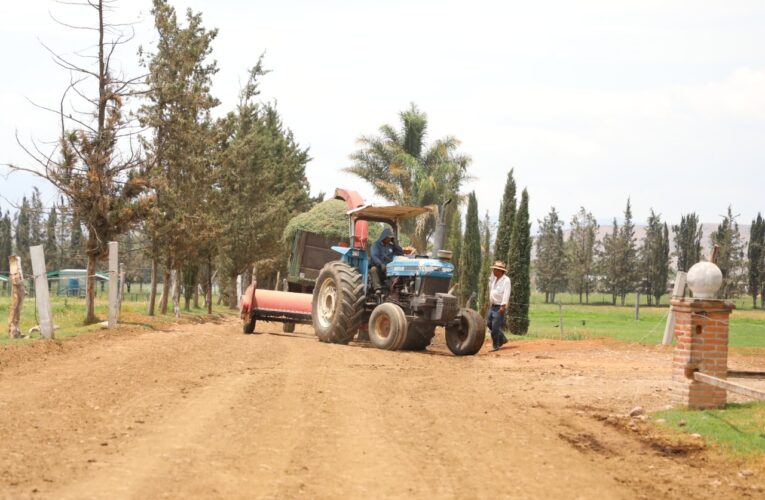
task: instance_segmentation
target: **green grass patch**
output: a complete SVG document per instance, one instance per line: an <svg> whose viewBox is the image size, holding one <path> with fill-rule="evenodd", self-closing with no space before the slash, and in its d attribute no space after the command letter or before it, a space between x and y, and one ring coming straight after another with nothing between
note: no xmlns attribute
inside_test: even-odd
<svg viewBox="0 0 765 500"><path fill-rule="evenodd" d="M529 334L524 337L509 336L512 340L535 339L551 339L580 340L606 337L621 341L656 345L662 341L669 306L641 306L639 312L639 320L635 320L635 311L634 302L628 306L564 304L544 304L542 298L537 294L533 294L529 312L530 322ZM740 310L736 309L731 316L729 346L739 348L765 348L765 310ZM563 322L562 335L560 326L561 314ZM512 305L508 314L513 314Z"/></svg>
<svg viewBox="0 0 765 500"><path fill-rule="evenodd" d="M765 453L765 403L749 403L745 404L729 404L725 409L715 410L690 410L676 409L657 412L652 416L656 419L664 419L664 423L659 425L664 428L670 429L690 434L697 433L701 435L708 444L713 444L734 454L744 455L759 454ZM684 421L685 425L679 425Z"/></svg>
<svg viewBox="0 0 765 500"><path fill-rule="evenodd" d="M84 325L85 303L84 299L75 297L51 296L53 320L56 327L56 338L62 338L81 334L102 329L100 324ZM147 306L145 301L131 301L127 300L122 302L122 309L120 317L120 324L127 326L136 326L149 329L159 328L163 325L175 322L176 318L171 314L165 315L147 316L146 311ZM0 331L0 345L27 341L40 338L40 333L33 333L29 339L12 339L8 337L7 321L10 304L10 296L0 296L0 315L3 327ZM27 335L31 327L38 325L36 305L34 298L28 297L24 300L20 325L23 334ZM99 321L105 321L108 315L107 310L107 299L104 293L104 297L97 297L95 307L96 315ZM192 309L181 313L181 321L188 320L208 315L206 309ZM225 316L237 313L224 306L213 305L213 314L217 316Z"/></svg>

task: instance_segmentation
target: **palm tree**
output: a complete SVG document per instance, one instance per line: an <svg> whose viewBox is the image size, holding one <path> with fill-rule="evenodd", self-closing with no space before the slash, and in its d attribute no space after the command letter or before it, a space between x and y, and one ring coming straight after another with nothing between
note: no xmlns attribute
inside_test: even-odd
<svg viewBox="0 0 765 500"><path fill-rule="evenodd" d="M455 137L447 136L428 145L425 141L427 130L427 115L412 104L408 109L400 113L401 129L397 130L387 124L380 127L378 136L361 136L357 141L360 146L359 150L350 155L353 165L345 169L372 184L377 195L393 203L403 205L430 206L434 210L414 220L406 221L402 226L402 232L408 236L419 254L425 253L428 241L435 229L435 217L438 205L450 197L456 202L462 201L458 191L467 178L467 168L471 161L469 156L457 152L460 143Z"/></svg>

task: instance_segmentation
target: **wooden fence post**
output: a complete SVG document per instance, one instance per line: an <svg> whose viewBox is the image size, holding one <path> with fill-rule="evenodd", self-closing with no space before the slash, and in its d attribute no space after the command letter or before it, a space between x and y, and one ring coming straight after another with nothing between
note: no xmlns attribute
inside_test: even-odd
<svg viewBox="0 0 765 500"><path fill-rule="evenodd" d="M671 345L675 323L675 313L670 299L670 307L662 343L664 345ZM671 299L678 298L683 298L687 279L687 273L682 271L677 272Z"/></svg>
<svg viewBox="0 0 765 500"><path fill-rule="evenodd" d="M11 255L9 258L9 274L12 297L11 306L9 310L8 326L9 328L9 338L21 338L21 332L19 325L25 290L23 278L23 272L21 266L21 260L19 256Z"/></svg>
<svg viewBox="0 0 765 500"><path fill-rule="evenodd" d="M108 328L114 328L117 326L118 314L118 299L119 287L118 264L118 242L108 242L108 271L109 279L108 302L108 320L107 324Z"/></svg>
<svg viewBox="0 0 765 500"><path fill-rule="evenodd" d="M35 293L40 331L43 338L50 339L54 338L54 329L47 277L43 246L38 245L30 247L30 252L35 288Z"/></svg>

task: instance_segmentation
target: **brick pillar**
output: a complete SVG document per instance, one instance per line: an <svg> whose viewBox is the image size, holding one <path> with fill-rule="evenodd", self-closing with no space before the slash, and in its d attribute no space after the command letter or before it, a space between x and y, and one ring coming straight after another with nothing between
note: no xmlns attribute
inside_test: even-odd
<svg viewBox="0 0 765 500"><path fill-rule="evenodd" d="M674 403L693 409L720 408L727 404L727 392L723 389L693 381L693 372L697 371L723 379L727 379L728 333L728 321L734 304L721 300L680 298L671 300L675 316L674 334L677 340L673 358L672 386Z"/></svg>

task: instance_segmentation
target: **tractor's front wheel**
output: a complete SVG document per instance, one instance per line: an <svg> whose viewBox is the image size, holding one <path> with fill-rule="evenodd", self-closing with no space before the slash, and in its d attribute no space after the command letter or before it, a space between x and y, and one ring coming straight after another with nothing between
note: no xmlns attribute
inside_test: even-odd
<svg viewBox="0 0 765 500"><path fill-rule="evenodd" d="M381 349L390 350L396 350L401 349L406 340L407 334L407 320L404 312L401 307L393 303L386 302L377 306L372 312L369 321L369 337L372 344Z"/></svg>
<svg viewBox="0 0 765 500"><path fill-rule="evenodd" d="M295 323L289 322L284 322L282 325L282 329L284 333L293 333L295 330Z"/></svg>
<svg viewBox="0 0 765 500"><path fill-rule="evenodd" d="M325 265L320 272L315 285L312 302L312 319L314 330L321 341L334 343L347 344L354 336L361 322L365 298L363 281L360 273L354 268L344 262L334 261Z"/></svg>
<svg viewBox="0 0 765 500"><path fill-rule="evenodd" d="M476 354L482 348L485 338L485 322L478 312L471 309L463 308L460 311L456 319L456 324L450 324L445 329L447 345L450 351L457 356L470 355Z"/></svg>

